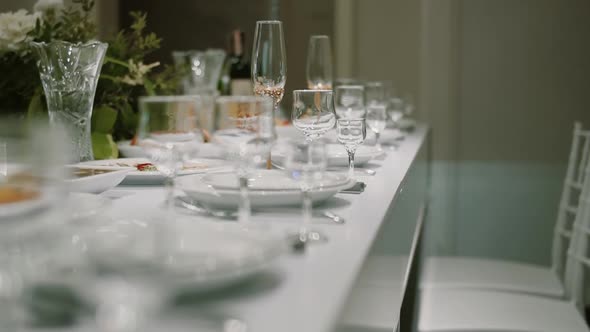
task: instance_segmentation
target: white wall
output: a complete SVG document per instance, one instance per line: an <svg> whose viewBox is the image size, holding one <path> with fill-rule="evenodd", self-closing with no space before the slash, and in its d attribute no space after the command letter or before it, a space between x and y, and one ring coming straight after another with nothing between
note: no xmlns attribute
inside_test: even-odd
<svg viewBox="0 0 590 332"><path fill-rule="evenodd" d="M428 242L435 252L507 258L548 264L551 234L574 120L582 120L590 127L590 102L586 96L590 86L590 2L586 0L421 0L356 0L354 13L356 56L350 63L355 74L361 77L392 79L405 89L415 89L421 97L420 118L429 122L433 129L433 171L432 188L433 198L430 213Z"/></svg>

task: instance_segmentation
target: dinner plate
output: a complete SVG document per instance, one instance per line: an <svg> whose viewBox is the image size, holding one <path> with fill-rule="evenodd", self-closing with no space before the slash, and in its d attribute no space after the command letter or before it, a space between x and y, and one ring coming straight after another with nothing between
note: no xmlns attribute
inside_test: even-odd
<svg viewBox="0 0 590 332"><path fill-rule="evenodd" d="M98 170L90 168L69 167L69 169L75 176L65 181L70 191L88 193L100 193L115 187L122 182L131 169L113 170ZM86 175L79 177L76 176L82 172ZM88 174L83 172L91 172L94 174Z"/></svg>
<svg viewBox="0 0 590 332"><path fill-rule="evenodd" d="M84 162L73 165L79 168L88 168L100 170L126 170L130 171L125 175L124 183L131 184L156 183L160 183L165 180L165 176L158 171L141 171L137 170L137 165L151 162L146 158L118 158L120 159L99 160ZM193 159L185 163L184 168L178 172L178 176L203 173L213 171L218 171L226 168L230 165L226 161L215 159Z"/></svg>
<svg viewBox="0 0 590 332"><path fill-rule="evenodd" d="M170 289L188 289L192 292L209 291L234 284L269 268L288 248L284 237L266 230L252 228L248 230L237 224L199 223L183 218L176 220L173 226L162 229L162 226L148 220L119 220L102 226L91 235L86 235L89 244L88 255L96 262L112 271L119 271L127 275L136 275L140 278ZM166 234L161 239L167 243L166 260L154 259L153 233Z"/></svg>
<svg viewBox="0 0 590 332"><path fill-rule="evenodd" d="M240 201L240 192L237 188L236 176L232 173L221 173L213 179L204 175L193 175L179 178L177 182L178 187L194 200L211 207L233 209L237 207ZM285 173L275 170L268 170L269 177L278 184L272 184L270 180L266 180L257 184L252 180L253 188L249 192L249 197L252 208L259 208L277 206L296 206L301 204L302 200L300 189L286 179L280 179L280 177L288 178ZM336 173L326 173L328 179L324 186L317 186L311 193L311 198L313 202L325 201L340 191L351 186L354 181L347 178L344 174ZM280 188L279 183L286 184L285 188Z"/></svg>
<svg viewBox="0 0 590 332"><path fill-rule="evenodd" d="M136 145L131 145L131 141L127 140L125 141L119 141L117 144L122 156L128 158L147 158L147 155L142 148ZM202 158L211 159L216 159L223 158L223 152L220 148L214 144L210 143L204 143L199 145L198 156Z"/></svg>
<svg viewBox="0 0 590 332"><path fill-rule="evenodd" d="M348 154L344 146L340 144L326 144L326 147L329 166L348 166ZM360 145L355 152L355 166L361 166L382 153L376 147L372 146ZM282 165L285 157L284 151L279 144L272 152L271 156L274 164Z"/></svg>
<svg viewBox="0 0 590 332"><path fill-rule="evenodd" d="M49 206L51 202L50 197L46 194L39 192L36 196L31 198L9 203L0 203L0 221L3 220L14 219L27 216L34 214L43 210Z"/></svg>

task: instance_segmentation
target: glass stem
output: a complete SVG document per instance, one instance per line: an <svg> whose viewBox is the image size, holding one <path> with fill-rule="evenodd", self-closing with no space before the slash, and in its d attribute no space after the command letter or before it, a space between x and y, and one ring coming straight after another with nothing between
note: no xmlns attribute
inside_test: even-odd
<svg viewBox="0 0 590 332"><path fill-rule="evenodd" d="M354 160L355 150L353 149L349 149L351 150L347 150L348 154L348 164L349 166L348 171L348 175L349 179L354 179Z"/></svg>
<svg viewBox="0 0 590 332"><path fill-rule="evenodd" d="M375 132L376 140L376 147L378 151L381 151L382 149L380 142L380 132Z"/></svg>
<svg viewBox="0 0 590 332"><path fill-rule="evenodd" d="M308 233L308 229L311 224L312 220L312 204L311 195L309 189L302 190L303 200L303 222L302 226L300 230L300 236L302 240L306 240Z"/></svg>
<svg viewBox="0 0 590 332"><path fill-rule="evenodd" d="M246 176L242 176L239 178L240 192L240 201L238 211L238 222L243 225L245 225L249 222L251 213L251 209L249 197L248 192L248 179Z"/></svg>
<svg viewBox="0 0 590 332"><path fill-rule="evenodd" d="M166 202L166 222L169 223L174 221L174 217L175 195L175 179L173 175L171 176L167 176L165 180Z"/></svg>

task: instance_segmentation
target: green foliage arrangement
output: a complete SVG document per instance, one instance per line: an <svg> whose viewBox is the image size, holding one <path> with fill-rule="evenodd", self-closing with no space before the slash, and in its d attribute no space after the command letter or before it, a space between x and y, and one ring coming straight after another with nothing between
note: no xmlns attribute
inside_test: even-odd
<svg viewBox="0 0 590 332"><path fill-rule="evenodd" d="M147 23L147 14L138 12L130 12L133 22L130 27L122 30L106 41L109 45L97 87L92 120L93 142L95 158L104 158L117 157L116 140L129 139L134 135L137 124L137 98L143 95L163 95L175 93L182 74L172 66L162 66L159 62L143 63L147 55L160 48L161 39L153 33L146 31ZM8 113L31 117L46 113L45 100L34 56L28 42L60 40L77 43L96 39L97 29L93 16L94 0L73 0L72 5L64 6L61 0L39 0L31 13L24 9L14 12L0 13L0 80L0 114L4 115Z"/></svg>

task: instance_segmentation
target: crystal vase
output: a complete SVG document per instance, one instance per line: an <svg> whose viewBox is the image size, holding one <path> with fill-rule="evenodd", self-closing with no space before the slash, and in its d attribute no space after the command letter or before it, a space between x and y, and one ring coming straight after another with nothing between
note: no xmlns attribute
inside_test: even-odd
<svg viewBox="0 0 590 332"><path fill-rule="evenodd" d="M47 43L32 43L32 47L38 58L38 67L47 102L50 124L66 129L73 161L84 161L93 160L91 137L91 127L90 122L97 82L108 44L97 42L80 43L76 44L63 41L54 41Z"/></svg>

